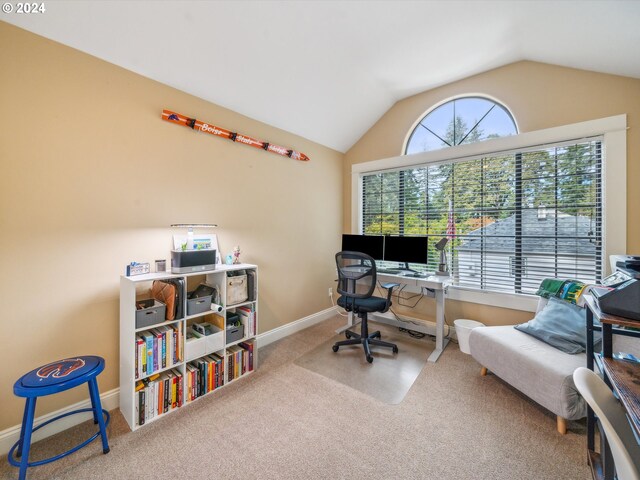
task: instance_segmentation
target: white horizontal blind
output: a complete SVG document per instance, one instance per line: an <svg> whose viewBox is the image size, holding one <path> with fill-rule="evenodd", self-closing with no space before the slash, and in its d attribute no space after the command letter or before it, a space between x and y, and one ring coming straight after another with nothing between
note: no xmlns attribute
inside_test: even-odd
<svg viewBox="0 0 640 480"><path fill-rule="evenodd" d="M362 177L362 234L425 235L430 237L428 271L437 268L438 256L432 245L445 236L449 236L449 259L456 285L486 290L521 293L534 293L545 277L572 278L592 284L602 276L602 150L600 137L570 143L564 142L518 152L500 153L470 160L423 166L402 170L367 174Z"/></svg>

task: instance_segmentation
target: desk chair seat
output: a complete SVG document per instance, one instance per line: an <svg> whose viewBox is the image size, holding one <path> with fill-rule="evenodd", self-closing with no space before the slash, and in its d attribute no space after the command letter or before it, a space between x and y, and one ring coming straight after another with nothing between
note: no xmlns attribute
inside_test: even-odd
<svg viewBox="0 0 640 480"><path fill-rule="evenodd" d="M375 312L388 310L386 307L386 299L378 297L373 297L362 299L355 299L355 301L344 296L340 296L337 301L338 305L348 311L356 310L359 312Z"/></svg>
<svg viewBox="0 0 640 480"><path fill-rule="evenodd" d="M376 297L372 295L376 286L376 266L373 258L363 253L344 251L336 254L336 261L338 269L338 286L337 290L341 295L337 302L342 308L357 315L361 320L361 329L360 334L347 330L345 334L347 340L336 342L332 348L335 353L341 346L362 345L364 350L367 362L372 363L371 345L392 348L393 354L398 353L398 347L393 343L382 341L380 330L369 334L367 314L371 312L386 312L390 308L392 291L397 284L386 284L381 286L388 291L387 298Z"/></svg>

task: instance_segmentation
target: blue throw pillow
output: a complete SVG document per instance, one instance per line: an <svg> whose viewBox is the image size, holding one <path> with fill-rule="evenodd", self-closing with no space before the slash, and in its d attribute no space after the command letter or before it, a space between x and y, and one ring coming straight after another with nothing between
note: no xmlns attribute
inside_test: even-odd
<svg viewBox="0 0 640 480"><path fill-rule="evenodd" d="M574 354L586 351L586 313L585 309L556 298L552 296L543 310L527 323L516 325L515 328L536 338L566 353ZM598 335L594 351L598 351L600 339Z"/></svg>

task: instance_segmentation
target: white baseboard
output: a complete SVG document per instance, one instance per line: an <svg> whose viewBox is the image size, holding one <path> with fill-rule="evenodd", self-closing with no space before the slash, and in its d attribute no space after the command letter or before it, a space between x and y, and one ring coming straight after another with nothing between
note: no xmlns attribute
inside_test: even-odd
<svg viewBox="0 0 640 480"><path fill-rule="evenodd" d="M257 336L257 342L258 348L264 346L330 318L336 314L337 307L332 307L266 332ZM85 412L80 414L68 416L53 423L34 433L32 437L32 443L65 430L81 423L91 418L91 412ZM0 432L0 455L6 455L14 444L19 440L21 425L17 425ZM34 428L57 416L71 411L90 407L90 400L88 399L36 418L34 422ZM103 409L110 411L119 407L119 387L104 393L100 396Z"/></svg>
<svg viewBox="0 0 640 480"><path fill-rule="evenodd" d="M32 439L32 443L65 430L92 418L91 412L84 412L79 414L66 417L54 422L33 434ZM0 432L0 455L6 455L14 444L19 440L21 428L20 424ZM82 401L36 418L34 422L34 428L55 417L78 409L89 408L91 404L89 399ZM108 411L118 408L119 404L119 387L100 395L102 408Z"/></svg>
<svg viewBox="0 0 640 480"><path fill-rule="evenodd" d="M324 310L276 328L257 336L257 342L258 348L263 347L271 343L321 322L336 315L337 307L334 306Z"/></svg>

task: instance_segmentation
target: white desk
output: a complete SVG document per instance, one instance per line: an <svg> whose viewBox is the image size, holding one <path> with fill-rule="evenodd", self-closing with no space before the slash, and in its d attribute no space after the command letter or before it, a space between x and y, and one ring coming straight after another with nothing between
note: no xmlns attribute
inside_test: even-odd
<svg viewBox="0 0 640 480"><path fill-rule="evenodd" d="M379 283L395 283L412 287L414 291L420 291L423 287L435 291L436 309L436 347L427 360L435 363L449 342L445 337L444 332L445 321L444 320L445 296L446 289L451 283L451 278L447 276L439 276L433 275L425 277L418 277L381 273L377 273L377 279ZM381 323L388 324L393 326L405 328L427 334L429 331L426 326L421 326L422 320L416 319L417 324L409 323L399 320L391 312L381 313L374 313L369 313L369 319ZM337 330L338 334L339 333L355 325L353 312L349 312L347 325Z"/></svg>

